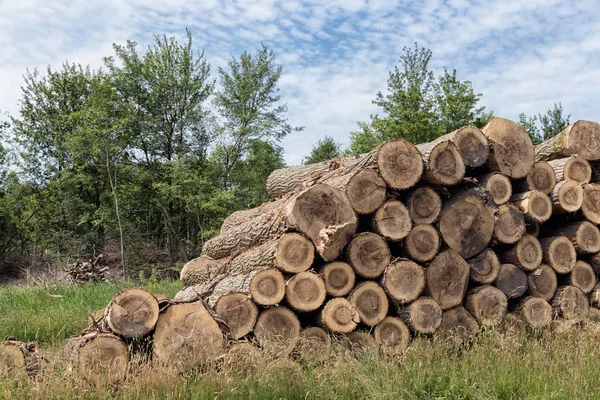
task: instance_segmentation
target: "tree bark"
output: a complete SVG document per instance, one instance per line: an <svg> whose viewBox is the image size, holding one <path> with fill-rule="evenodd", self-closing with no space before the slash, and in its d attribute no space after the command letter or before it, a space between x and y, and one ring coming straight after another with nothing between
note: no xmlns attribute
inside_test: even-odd
<svg viewBox="0 0 600 400"><path fill-rule="evenodd" d="M514 206L505 204L500 206L496 215L493 238L497 242L504 244L513 244L519 241L524 234L526 230L524 217L520 211Z"/></svg>
<svg viewBox="0 0 600 400"><path fill-rule="evenodd" d="M389 303L385 291L376 283L372 281L366 281L356 286L354 290L350 294L348 299L358 312L362 323L368 326L374 326L381 322L388 314Z"/></svg>
<svg viewBox="0 0 600 400"><path fill-rule="evenodd" d="M390 200L381 205L374 215L374 231L391 241L398 241L406 237L409 233L411 229L411 220L408 209L400 201L394 200Z"/></svg>
<svg viewBox="0 0 600 400"><path fill-rule="evenodd" d="M406 201L406 206L408 209L410 218L414 224L432 224L438 220L442 207L442 202L440 197L431 187L423 186L412 191Z"/></svg>
<svg viewBox="0 0 600 400"><path fill-rule="evenodd" d="M185 263L180 273L180 279L182 282L184 288L201 284L209 281L222 274L227 266L227 259L216 260L206 256L202 256Z"/></svg>
<svg viewBox="0 0 600 400"><path fill-rule="evenodd" d="M547 195L551 193L556 183L555 171L549 163L543 162L535 162L532 170L528 173L527 177L520 180L515 183L514 187L516 192L523 192L535 190L539 191Z"/></svg>
<svg viewBox="0 0 600 400"><path fill-rule="evenodd" d="M381 321L374 329L374 334L375 342L381 346L382 350L385 354L395 354L405 350L410 342L410 332L408 328L401 319L389 316Z"/></svg>
<svg viewBox="0 0 600 400"><path fill-rule="evenodd" d="M466 297L464 306L473 316L479 323L485 326L493 326L498 324L506 317L507 309L507 299L502 291L492 286L485 285L473 288Z"/></svg>
<svg viewBox="0 0 600 400"><path fill-rule="evenodd" d="M596 276L590 264L580 260L578 260L574 268L570 273L568 277L567 283L572 286L576 287L583 291L586 295L590 293L595 286L597 281Z"/></svg>
<svg viewBox="0 0 600 400"><path fill-rule="evenodd" d="M233 340L237 340L249 334L253 329L256 323L259 311L256 304L247 293L237 292L233 292L219 297L214 307L215 312L222 318L229 328L228 337Z"/></svg>
<svg viewBox="0 0 600 400"><path fill-rule="evenodd" d="M321 271L327 293L331 296L338 297L347 295L354 287L356 279L355 272L349 264L341 261L335 261L324 266Z"/></svg>
<svg viewBox="0 0 600 400"><path fill-rule="evenodd" d="M475 333L478 329L478 324L474 317L462 306L458 306L451 309L444 311L442 315L442 321L439 330L463 338L465 338Z"/></svg>
<svg viewBox="0 0 600 400"><path fill-rule="evenodd" d="M506 203L512 195L512 185L510 179L506 176L497 172L492 172L478 177L477 179L479 184L490 192L496 205L500 205Z"/></svg>
<svg viewBox="0 0 600 400"><path fill-rule="evenodd" d="M522 296L527 290L528 281L527 280L527 275L523 270L512 264L502 264L495 282L495 286L499 289L506 295L507 299L517 298Z"/></svg>
<svg viewBox="0 0 600 400"><path fill-rule="evenodd" d="M423 334L431 334L441 325L442 319L442 310L436 301L430 297L421 297L407 306L398 306L398 315L413 332Z"/></svg>
<svg viewBox="0 0 600 400"><path fill-rule="evenodd" d="M537 297L529 296L524 299L519 306L519 312L522 317L527 323L527 324L533 328L543 328L549 326L552 321L553 315L552 306L544 299Z"/></svg>
<svg viewBox="0 0 600 400"><path fill-rule="evenodd" d="M280 209L290 198L290 193L285 193L285 195L269 201L260 205L260 206L250 209L236 211L226 217L222 224L220 233L222 234L227 231L256 218L262 215L271 213Z"/></svg>
<svg viewBox="0 0 600 400"><path fill-rule="evenodd" d="M513 121L497 117L493 117L482 130L490 145L491 151L488 164L493 170L499 171L512 178L516 179L525 177L529 172L533 166L534 160L534 148L528 135L522 127Z"/></svg>
<svg viewBox="0 0 600 400"><path fill-rule="evenodd" d="M543 193L538 191L531 191L527 192L515 194L511 197L511 204L518 208L523 214L526 220L530 220L539 223L545 222L551 217L553 208L552 203L549 197Z"/></svg>
<svg viewBox="0 0 600 400"><path fill-rule="evenodd" d="M583 158L574 156L550 161L548 163L553 170L557 181L567 180L571 180L581 184L589 183L592 176L592 168L589 162Z"/></svg>
<svg viewBox="0 0 600 400"><path fill-rule="evenodd" d="M284 307L275 307L262 311L258 318L254 331L255 336L262 348L270 354L274 356L285 357L289 355L296 345L300 337L301 326L296 314Z"/></svg>
<svg viewBox="0 0 600 400"><path fill-rule="evenodd" d="M481 131L480 129L472 126L464 126L450 133L446 134L431 142L434 146L445 141L451 141L457 148L463 160L464 164L468 167L479 167L485 164L489 158L490 150L487 139Z"/></svg>
<svg viewBox="0 0 600 400"><path fill-rule="evenodd" d="M557 287L557 277L555 271L547 265L542 264L537 268L528 274L528 288L529 292L532 296L541 298L547 301L551 301L556 293Z"/></svg>
<svg viewBox="0 0 600 400"><path fill-rule="evenodd" d="M388 246L383 238L376 234L367 232L356 235L348 245L346 252L346 258L348 262L354 269L358 275L368 279L373 279L379 277L390 263L391 259L391 254Z"/></svg>
<svg viewBox="0 0 600 400"><path fill-rule="evenodd" d="M596 225L588 221L578 221L560 227L552 231L552 236L565 236L571 241L578 255L579 254L592 254L600 251L600 231Z"/></svg>
<svg viewBox="0 0 600 400"><path fill-rule="evenodd" d="M358 311L347 299L338 297L327 302L321 311L317 323L327 330L334 333L349 333L355 330L360 321L360 317Z"/></svg>
<svg viewBox="0 0 600 400"><path fill-rule="evenodd" d="M291 308L299 312L304 312L313 311L320 307L324 302L327 294L325 284L323 280L320 276L313 272L305 271L292 276L286 283L286 292L285 297L287 302Z"/></svg>
<svg viewBox="0 0 600 400"><path fill-rule="evenodd" d="M558 134L535 147L536 161L548 161L577 154L584 159L589 160L596 160L600 159L600 124L590 121L580 120L570 125Z"/></svg>
<svg viewBox="0 0 600 400"><path fill-rule="evenodd" d="M495 252L488 248L474 257L468 260L470 272L470 278L475 282L482 284L490 284L495 281L501 265Z"/></svg>
<svg viewBox="0 0 600 400"><path fill-rule="evenodd" d="M158 302L153 294L143 289L130 288L122 291L113 297L105 312L105 319L112 332L122 337L131 339L140 338L149 334L154 329L159 317L159 307Z"/></svg>
<svg viewBox="0 0 600 400"><path fill-rule="evenodd" d="M544 238L539 240L542 247L543 262L553 268L557 274L566 274L572 271L576 263L577 259L575 248L569 239L564 236L553 236L555 237Z"/></svg>
<svg viewBox="0 0 600 400"><path fill-rule="evenodd" d="M540 265L543 259L543 252L539 240L530 235L524 235L517 244L497 251L498 257L502 263L509 264L513 264L521 268L526 271L532 271Z"/></svg>
<svg viewBox="0 0 600 400"><path fill-rule="evenodd" d="M409 260L396 260L385 269L380 283L390 298L394 301L403 304L409 303L417 299L421 294L425 287L425 273L424 268Z"/></svg>
<svg viewBox="0 0 600 400"><path fill-rule="evenodd" d="M574 286L563 286L558 288L555 296L552 301L552 305L555 316L562 317L569 320L581 321L586 319L589 307L589 303L585 294L578 288Z"/></svg>
<svg viewBox="0 0 600 400"><path fill-rule="evenodd" d="M431 225L421 224L423 225L417 225L410 231L403 244L406 255L410 258L418 262L427 262L432 260L438 252L440 245L440 238L436 229Z"/></svg>
<svg viewBox="0 0 600 400"><path fill-rule="evenodd" d="M575 212L580 209L583 203L583 189L581 185L574 181L562 181L557 183L550 195L550 197L552 204L552 210L553 214L559 214Z"/></svg>
<svg viewBox="0 0 600 400"><path fill-rule="evenodd" d="M451 186L456 184L462 180L466 171L465 165L461 155L455 145L450 141L444 141L436 143L426 143L418 145L417 148L423 157L424 167L423 179L432 184Z"/></svg>
<svg viewBox="0 0 600 400"><path fill-rule="evenodd" d="M470 272L468 263L455 252L451 250L447 250L438 254L434 260L429 265L426 270L426 283L425 294L432 297L438 303L442 310L446 310L461 304L466 292Z"/></svg>

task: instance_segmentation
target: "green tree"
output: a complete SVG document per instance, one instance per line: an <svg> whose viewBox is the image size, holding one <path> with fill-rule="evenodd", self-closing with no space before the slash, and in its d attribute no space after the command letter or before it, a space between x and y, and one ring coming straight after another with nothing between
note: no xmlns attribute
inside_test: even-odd
<svg viewBox="0 0 600 400"><path fill-rule="evenodd" d="M484 112L485 107L476 107L482 95L474 92L471 81L458 81L456 68L451 71L444 67L444 74L439 77L436 87L436 103L439 110L439 124L438 131L439 135L456 130L461 127L474 124L477 119L481 117Z"/></svg>
<svg viewBox="0 0 600 400"><path fill-rule="evenodd" d="M538 119L540 123L541 127L540 128L543 139L546 140L554 136L559 133L567 127L570 123L570 114L565 117L563 108L561 102L555 102L553 108L547 110L545 114L538 114Z"/></svg>
<svg viewBox="0 0 600 400"><path fill-rule="evenodd" d="M334 140L332 136L326 136L322 139L319 139L312 149L310 155L303 160L303 164L311 164L323 161L327 161L337 156L341 153L341 145Z"/></svg>
<svg viewBox="0 0 600 400"><path fill-rule="evenodd" d="M531 117L527 117L525 113L519 113L519 123L524 129L528 134L533 144L536 145L542 142L542 139L540 135L539 129L536 124L537 118L536 116Z"/></svg>

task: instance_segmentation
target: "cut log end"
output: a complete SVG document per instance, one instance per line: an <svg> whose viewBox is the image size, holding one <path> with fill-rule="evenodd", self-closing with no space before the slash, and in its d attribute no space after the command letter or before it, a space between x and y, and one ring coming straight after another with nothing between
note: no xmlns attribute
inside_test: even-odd
<svg viewBox="0 0 600 400"><path fill-rule="evenodd" d="M517 244L506 249L498 253L500 260L504 263L514 264L527 271L532 271L540 265L543 259L543 253L541 245L537 238L530 235L524 235Z"/></svg>
<svg viewBox="0 0 600 400"><path fill-rule="evenodd" d="M430 264L426 270L426 293L435 300L442 310L446 310L461 304L466 291L470 273L469 266L466 261L455 252L451 250L447 250L438 254Z"/></svg>
<svg viewBox="0 0 600 400"><path fill-rule="evenodd" d="M440 197L432 188L424 186L426 187L420 187L411 192L406 202L410 218L415 224L432 224L438 219L442 206L442 202Z"/></svg>
<svg viewBox="0 0 600 400"><path fill-rule="evenodd" d="M258 308L252 299L246 293L231 293L220 297L215 306L215 312L222 318L229 328L229 338L235 340L242 338L251 332L255 325L259 313Z"/></svg>
<svg viewBox="0 0 600 400"><path fill-rule="evenodd" d="M470 276L473 281L483 284L490 284L496 279L501 265L497 255L494 251L488 248L474 257L468 260L470 271ZM541 251L540 256L541 258Z"/></svg>
<svg viewBox="0 0 600 400"><path fill-rule="evenodd" d="M374 218L374 226L376 231L385 238L392 241L397 241L406 237L409 233L411 229L411 219L408 209L399 201L395 200L391 200L384 203L376 212Z"/></svg>
<svg viewBox="0 0 600 400"><path fill-rule="evenodd" d="M520 313L529 326L533 328L543 328L549 326L552 321L553 315L552 306L544 299L537 297L528 297L520 304Z"/></svg>
<svg viewBox="0 0 600 400"><path fill-rule="evenodd" d="M500 206L497 214L494 229L494 237L496 241L506 244L512 244L518 242L524 234L526 230L524 217L520 211L515 207L511 205L504 205Z"/></svg>
<svg viewBox="0 0 600 400"><path fill-rule="evenodd" d="M358 275L367 278L378 278L389 264L391 259L391 254L386 242L381 236L371 233L361 233L354 237L348 246L347 253L347 257L348 261L352 266Z"/></svg>
<svg viewBox="0 0 600 400"><path fill-rule="evenodd" d="M581 185L574 181L560 181L555 187L551 195L553 213L558 214L572 212L574 212L580 209L583 203L583 189Z"/></svg>
<svg viewBox="0 0 600 400"><path fill-rule="evenodd" d="M353 306L351 302L344 298L335 298L326 303L321 312L320 321L324 328L334 333L349 333L356 329L357 325L360 321L360 317L357 309Z"/></svg>
<svg viewBox="0 0 600 400"><path fill-rule="evenodd" d="M437 330L442 321L442 310L436 301L429 297L421 297L409 305L407 309L400 310L400 314L411 329L417 333L424 334L430 334Z"/></svg>
<svg viewBox="0 0 600 400"><path fill-rule="evenodd" d="M249 288L252 299L258 304L265 306L275 305L281 302L285 295L285 280L283 274L278 269L270 268L257 272L250 281Z"/></svg>
<svg viewBox="0 0 600 400"><path fill-rule="evenodd" d="M512 264L503 264L500 268L495 284L495 286L503 292L508 299L521 297L526 291L528 282L527 275L523 270Z"/></svg>
<svg viewBox="0 0 600 400"><path fill-rule="evenodd" d="M512 185L510 179L506 176L500 173L491 173L483 176L479 177L479 181L482 186L489 190L495 203L499 205L506 203L512 195Z"/></svg>
<svg viewBox="0 0 600 400"><path fill-rule="evenodd" d="M556 178L554 170L548 163L544 162L536 162L527 177L525 178L528 190L536 190L548 195L552 192L556 183Z"/></svg>
<svg viewBox="0 0 600 400"><path fill-rule="evenodd" d="M493 117L482 130L483 133L487 138L491 144L492 155L490 156L491 166L497 169L504 174L512 178L516 179L525 177L529 172L533 166L535 153L531 140L526 132L521 126L514 122L509 120L497 117Z"/></svg>
<svg viewBox="0 0 600 400"><path fill-rule="evenodd" d="M379 149L377 163L380 174L391 188L399 190L407 189L415 185L419 180L423 172L423 161L419 152L415 146L409 142L402 140L393 140L382 145Z"/></svg>
<svg viewBox="0 0 600 400"><path fill-rule="evenodd" d="M374 282L370 281L366 281L356 286L356 287L349 296L349 301L356 309L360 316L360 321L364 324L370 326L374 326L381 322L388 314L389 303L385 291L378 285Z"/></svg>
<svg viewBox="0 0 600 400"><path fill-rule="evenodd" d="M587 296L578 288L574 286L563 286L558 289L554 298L552 301L552 305L555 315L569 320L580 321L585 320L588 314L589 304Z"/></svg>
<svg viewBox="0 0 600 400"><path fill-rule="evenodd" d="M550 164L554 169L559 180L571 180L582 184L589 183L592 177L592 167L588 161L581 157L568 157L568 158L551 161Z"/></svg>
<svg viewBox="0 0 600 400"><path fill-rule="evenodd" d="M427 160L427 168L424 173L424 179L434 184L439 184L447 186L451 186L456 184L462 180L466 171L465 165L461 155L453 142L449 141L444 141L434 146Z"/></svg>
<svg viewBox="0 0 600 400"><path fill-rule="evenodd" d="M575 266L571 272L569 276L569 284L573 286L577 287L581 290L586 294L589 294L596 285L596 276L590 264L580 260L578 260Z"/></svg>
<svg viewBox="0 0 600 400"><path fill-rule="evenodd" d="M406 349L410 341L410 332L406 325L399 319L394 317L388 316L381 321L374 329L374 336L375 340L382 348L385 353L396 353Z"/></svg>
<svg viewBox="0 0 600 400"><path fill-rule="evenodd" d="M287 273L297 273L305 271L309 269L313 262L315 249L313 243L303 235L296 233L287 233L282 235L277 244L275 255L278 268Z"/></svg>
<svg viewBox="0 0 600 400"><path fill-rule="evenodd" d="M494 287L487 285L486 285L475 288L470 294L467 295L465 302L465 307L474 317L480 324L487 326L491 326L499 324L505 317L507 312L507 299L502 291Z"/></svg>
<svg viewBox="0 0 600 400"><path fill-rule="evenodd" d="M296 345L299 339L301 330L300 323L296 315L291 311L284 307L275 307L262 311L258 318L254 329L255 335L261 347L270 354L278 356L286 356L290 354Z"/></svg>
<svg viewBox="0 0 600 400"><path fill-rule="evenodd" d="M546 221L551 217L553 209L551 199L545 194L538 191L531 191L514 195L511 199L511 203L519 209L523 213L526 218L538 223L542 223Z"/></svg>
<svg viewBox="0 0 600 400"><path fill-rule="evenodd" d="M566 236L556 236L554 237L539 239L543 250L543 261L555 270L556 274L566 274L572 271L576 263L577 257L575 249L571 241Z"/></svg>
<svg viewBox="0 0 600 400"><path fill-rule="evenodd" d="M404 249L408 257L419 262L427 262L433 259L437 253L440 246L440 238L436 229L431 225L421 224L414 227L405 239L404 244Z"/></svg>
<svg viewBox="0 0 600 400"><path fill-rule="evenodd" d="M541 298L547 301L552 300L557 290L557 277L555 271L547 265L543 264L533 271L529 273L527 279L529 292L532 296Z"/></svg>
<svg viewBox="0 0 600 400"><path fill-rule="evenodd" d="M583 202L581 208L582 213L586 219L595 224L600 224L600 184L587 184L583 186Z"/></svg>
<svg viewBox="0 0 600 400"><path fill-rule="evenodd" d="M346 194L350 203L355 211L359 214L369 214L376 211L386 199L386 183L376 171L372 170L362 170L351 178L346 188Z"/></svg>
<svg viewBox="0 0 600 400"><path fill-rule="evenodd" d="M82 345L78 350L78 369L79 375L85 379L98 382L101 379L106 382L113 383L124 380L126 376L129 358L127 345L118 337L107 333L96 334Z"/></svg>
<svg viewBox="0 0 600 400"><path fill-rule="evenodd" d="M481 130L473 126L467 126L458 129L454 138L453 141L461 155L465 165L474 168L484 165L488 159L490 151L487 141Z"/></svg>
<svg viewBox="0 0 600 400"><path fill-rule="evenodd" d="M459 306L454 308L444 311L442 315L442 321L439 330L451 335L455 335L462 338L470 336L478 330L478 323L468 311L463 306Z"/></svg>
<svg viewBox="0 0 600 400"><path fill-rule="evenodd" d="M596 160L600 159L600 124L591 121L579 120L565 129L568 133L564 144L570 154L577 154L581 157L587 160Z"/></svg>
<svg viewBox="0 0 600 400"><path fill-rule="evenodd" d="M0 380L2 377L11 378L21 378L26 376L26 359L21 348L11 343L0 342Z"/></svg>
<svg viewBox="0 0 600 400"><path fill-rule="evenodd" d="M335 297L345 296L351 291L355 284L355 272L349 264L339 261L338 261L327 264L324 268L322 273L325 284L325 287L328 294Z"/></svg>
<svg viewBox="0 0 600 400"><path fill-rule="evenodd" d="M399 260L389 265L384 272L382 280L382 286L392 300L402 304L411 302L417 299L423 291L425 287L425 273L423 268L412 261L404 260Z"/></svg>
<svg viewBox="0 0 600 400"><path fill-rule="evenodd" d="M296 274L286 282L286 292L285 296L286 300L291 307L296 310L302 312L314 311L322 305L326 297L326 291L325 284L320 276L312 272L307 271Z"/></svg>
<svg viewBox="0 0 600 400"><path fill-rule="evenodd" d="M107 310L107 321L112 331L126 338L137 338L145 336L153 330L157 322L159 315L159 309L158 302L152 293L142 289L130 288L122 291L113 298Z"/></svg>

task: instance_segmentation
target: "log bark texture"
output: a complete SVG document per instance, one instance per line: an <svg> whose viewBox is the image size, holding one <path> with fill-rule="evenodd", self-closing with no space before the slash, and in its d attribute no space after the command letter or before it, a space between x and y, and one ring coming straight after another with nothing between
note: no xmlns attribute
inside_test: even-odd
<svg viewBox="0 0 600 400"><path fill-rule="evenodd" d="M235 274L228 274L223 276L211 289L211 293L207 300L209 306L214 307L221 297L233 293L242 293L250 297L258 304L264 306L269 306L279 304L283 299L285 295L285 283L283 274L278 270L274 268L261 268L246 272L242 272Z"/></svg>
<svg viewBox="0 0 600 400"><path fill-rule="evenodd" d="M592 175L592 168L589 162L583 158L574 156L550 161L548 163L553 170L557 181L570 180L583 184L590 182Z"/></svg>
<svg viewBox="0 0 600 400"><path fill-rule="evenodd" d="M182 281L184 288L201 284L209 281L222 274L227 266L227 259L216 260L206 256L202 256L185 263L180 273L180 280Z"/></svg>

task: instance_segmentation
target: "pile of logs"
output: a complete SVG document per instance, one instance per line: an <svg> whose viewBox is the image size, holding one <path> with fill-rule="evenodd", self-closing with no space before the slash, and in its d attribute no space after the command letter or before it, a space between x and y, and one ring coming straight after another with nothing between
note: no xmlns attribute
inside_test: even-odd
<svg viewBox="0 0 600 400"><path fill-rule="evenodd" d="M109 270L109 266L101 266L99 262L103 259L103 254L101 254L92 260L84 261L79 259L74 263L68 265L64 270L71 279L73 281L77 283L94 282L105 282L109 280L107 274Z"/></svg>

